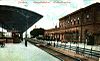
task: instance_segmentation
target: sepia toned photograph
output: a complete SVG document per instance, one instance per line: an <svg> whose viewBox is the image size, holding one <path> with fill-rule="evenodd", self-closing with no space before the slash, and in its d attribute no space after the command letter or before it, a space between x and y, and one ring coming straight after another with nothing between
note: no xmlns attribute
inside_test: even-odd
<svg viewBox="0 0 100 61"><path fill-rule="evenodd" d="M0 0L0 61L100 61L100 18L100 0Z"/></svg>

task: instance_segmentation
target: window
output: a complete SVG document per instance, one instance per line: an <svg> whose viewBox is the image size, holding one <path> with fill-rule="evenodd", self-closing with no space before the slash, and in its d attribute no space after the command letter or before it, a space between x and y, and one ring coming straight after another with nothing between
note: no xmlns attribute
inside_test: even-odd
<svg viewBox="0 0 100 61"><path fill-rule="evenodd" d="M73 20L76 21L76 19Z"/></svg>
<svg viewBox="0 0 100 61"><path fill-rule="evenodd" d="M86 19L85 24L88 20L88 22L91 22L92 18L91 16L90 18L91 13L90 13L86 15Z"/></svg>
<svg viewBox="0 0 100 61"><path fill-rule="evenodd" d="M76 23L76 19L74 19L74 26Z"/></svg>
<svg viewBox="0 0 100 61"><path fill-rule="evenodd" d="M73 22L73 20L70 21Z"/></svg>
<svg viewBox="0 0 100 61"><path fill-rule="evenodd" d="M75 23L73 25L77 24L76 23L76 21L72 21Z"/></svg>
<svg viewBox="0 0 100 61"><path fill-rule="evenodd" d="M77 24L79 24L79 20L78 19Z"/></svg>
<svg viewBox="0 0 100 61"><path fill-rule="evenodd" d="M77 24L79 24L79 22L80 18L78 16L77 20Z"/></svg>
<svg viewBox="0 0 100 61"><path fill-rule="evenodd" d="M69 20L67 23L69 24Z"/></svg>
<svg viewBox="0 0 100 61"><path fill-rule="evenodd" d="M87 14L86 18L88 19L89 18L89 14Z"/></svg>
<svg viewBox="0 0 100 61"><path fill-rule="evenodd" d="M71 18L71 25L73 25L73 20Z"/></svg>
<svg viewBox="0 0 100 61"><path fill-rule="evenodd" d="M79 16L77 19L80 20Z"/></svg>

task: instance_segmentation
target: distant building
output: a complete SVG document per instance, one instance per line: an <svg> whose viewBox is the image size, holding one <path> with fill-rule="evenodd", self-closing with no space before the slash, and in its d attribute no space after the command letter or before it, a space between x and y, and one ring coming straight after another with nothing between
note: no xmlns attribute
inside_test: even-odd
<svg viewBox="0 0 100 61"><path fill-rule="evenodd" d="M61 40L63 42L87 42L86 40L88 36L88 35L92 34L90 35L94 36L94 40L95 44L100 44L100 27L99 29L100 25L100 3L95 3L91 5L84 8L80 9L65 16L59 19L59 28L50 29L45 31L45 35L47 35L53 38Z"/></svg>

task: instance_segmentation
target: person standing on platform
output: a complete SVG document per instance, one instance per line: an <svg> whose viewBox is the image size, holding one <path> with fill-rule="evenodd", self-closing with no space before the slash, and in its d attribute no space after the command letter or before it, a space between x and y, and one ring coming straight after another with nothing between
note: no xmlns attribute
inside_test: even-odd
<svg viewBox="0 0 100 61"><path fill-rule="evenodd" d="M25 45L27 48L27 40L25 40Z"/></svg>

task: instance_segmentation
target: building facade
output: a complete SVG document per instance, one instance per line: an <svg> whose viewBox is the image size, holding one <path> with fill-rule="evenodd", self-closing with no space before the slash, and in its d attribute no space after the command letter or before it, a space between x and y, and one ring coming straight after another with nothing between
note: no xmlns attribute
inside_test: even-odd
<svg viewBox="0 0 100 61"><path fill-rule="evenodd" d="M96 44L100 44L100 27L99 29L100 25L100 3L95 3L91 5L84 8L80 9L65 16L59 19L59 28L50 29L45 31L45 35L47 35L53 38L58 39L63 42L87 42L89 34L90 35L94 36L91 38L94 38L94 43ZM90 41L91 43L91 40Z"/></svg>

